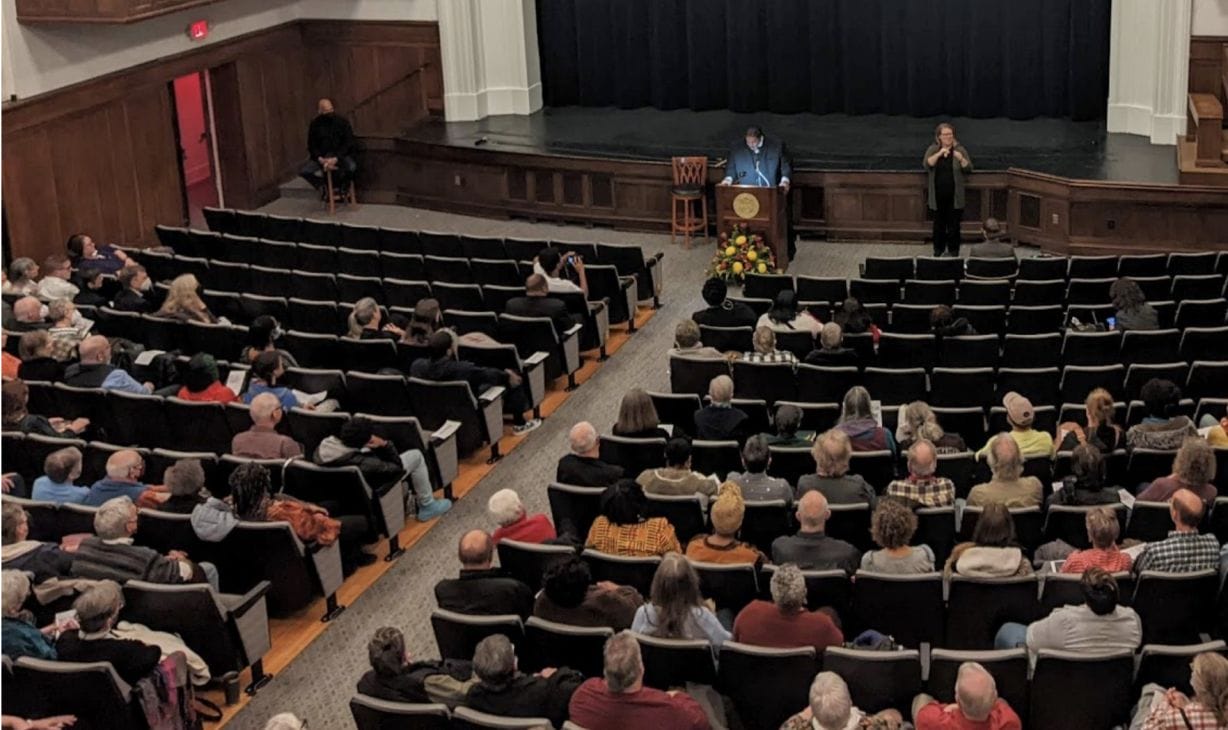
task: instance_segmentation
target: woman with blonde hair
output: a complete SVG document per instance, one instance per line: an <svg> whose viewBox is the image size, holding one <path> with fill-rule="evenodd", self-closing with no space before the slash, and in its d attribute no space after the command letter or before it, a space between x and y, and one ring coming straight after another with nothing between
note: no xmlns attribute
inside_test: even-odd
<svg viewBox="0 0 1228 730"><path fill-rule="evenodd" d="M1219 729L1228 728L1228 658L1213 652L1204 652L1196 656L1192 662L1191 683L1194 697L1188 697L1176 688L1162 689L1157 685L1151 684L1144 688L1139 704L1139 711L1147 713L1141 725L1141 730L1160 730ZM1137 726L1137 717L1132 726ZM1162 691L1162 696L1155 696Z"/></svg>
<svg viewBox="0 0 1228 730"><path fill-rule="evenodd" d="M633 388L624 395L620 404L618 418L612 430L614 435L627 438L670 438L670 434L659 425L659 418L650 396L642 388Z"/></svg>
<svg viewBox="0 0 1228 730"><path fill-rule="evenodd" d="M1122 445L1123 435L1122 428L1114 423L1116 408L1113 396L1105 388L1096 388L1089 393L1085 401L1086 426L1075 422L1065 422L1059 425L1056 436L1059 451L1072 450L1080 444L1089 443L1104 453L1110 453Z"/></svg>
<svg viewBox="0 0 1228 730"><path fill-rule="evenodd" d="M209 310L199 295L200 285L196 277L192 274L183 274L172 280L165 300L161 308L157 311L157 316L186 322L191 321L207 323L217 323L218 319Z"/></svg>
<svg viewBox="0 0 1228 730"><path fill-rule="evenodd" d="M966 442L958 434L945 432L939 423L933 410L924 401L915 401L900 406L897 427L895 437L900 449L904 450L911 446L913 442L919 439L926 439L933 443L938 454L952 454L967 451Z"/></svg>

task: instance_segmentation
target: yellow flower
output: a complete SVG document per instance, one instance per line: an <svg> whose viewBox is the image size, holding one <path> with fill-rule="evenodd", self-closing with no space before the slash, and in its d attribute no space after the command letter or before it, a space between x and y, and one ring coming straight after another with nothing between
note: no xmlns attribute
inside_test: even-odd
<svg viewBox="0 0 1228 730"><path fill-rule="evenodd" d="M767 266L765 262L760 262L757 267L757 271L762 274L767 272Z"/></svg>
<svg viewBox="0 0 1228 730"><path fill-rule="evenodd" d="M747 259L754 262L757 258L757 253L753 250L747 251Z"/></svg>
<svg viewBox="0 0 1228 730"><path fill-rule="evenodd" d="M735 241L738 245L742 245L746 244L747 240L746 235L740 235L736 237Z"/></svg>
<svg viewBox="0 0 1228 730"><path fill-rule="evenodd" d="M732 245L725 248L725 256L733 256L736 252L736 248Z"/></svg>
<svg viewBox="0 0 1228 730"><path fill-rule="evenodd" d="M743 264L740 262L734 262L732 267L735 274L741 274L743 271Z"/></svg>

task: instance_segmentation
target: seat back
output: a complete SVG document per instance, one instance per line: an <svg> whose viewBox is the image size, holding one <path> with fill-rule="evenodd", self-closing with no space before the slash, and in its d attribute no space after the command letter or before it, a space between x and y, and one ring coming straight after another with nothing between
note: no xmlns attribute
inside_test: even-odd
<svg viewBox="0 0 1228 730"><path fill-rule="evenodd" d="M686 686L688 682L711 685L715 684L716 669L712 646L704 640L662 638L637 633L636 638L640 645L644 669L643 683L647 686L663 690Z"/></svg>
<svg viewBox="0 0 1228 730"><path fill-rule="evenodd" d="M625 474L632 478L647 470L665 466L665 454L666 438L630 438L610 434L602 436L599 443L600 459L605 462L622 466Z"/></svg>
<svg viewBox="0 0 1228 730"><path fill-rule="evenodd" d="M33 717L69 714L75 715L79 721L72 727L90 730L106 730L138 727L134 706L131 702L131 689L118 675L109 662L82 663L51 661L22 656L13 663L13 681L21 705L13 708L6 704L5 713Z"/></svg>
<svg viewBox="0 0 1228 730"><path fill-rule="evenodd" d="M1055 608L1068 605L1083 605L1086 601L1081 585L1082 575L1071 573L1047 573L1043 576L1040 601L1042 614L1047 615ZM1134 591L1135 580L1132 574L1125 572L1113 574L1118 586L1119 601L1127 604Z"/></svg>
<svg viewBox="0 0 1228 730"><path fill-rule="evenodd" d="M480 730L488 728L493 729L520 730L550 730L554 727L548 718L540 717L510 717L493 715L462 706L457 706L453 712L452 719L452 727L456 730Z"/></svg>
<svg viewBox="0 0 1228 730"><path fill-rule="evenodd" d="M1189 696L1193 694L1191 683L1191 662L1199 654L1209 652L1217 653L1223 656L1228 656L1228 646L1222 639L1184 646L1154 645L1145 644L1139 653L1135 681L1135 691L1139 692L1146 684L1153 683L1165 688L1175 688Z"/></svg>
<svg viewBox="0 0 1228 730"><path fill-rule="evenodd" d="M602 676L604 657L604 643L615 633L610 627L582 627L562 624L531 616L525 623L526 650L524 659L521 663L521 670L529 672L536 671L546 667L567 667L577 670L587 677Z"/></svg>
<svg viewBox="0 0 1228 730"><path fill-rule="evenodd" d="M450 713L446 705L393 702L359 694L351 698L349 702L350 710L358 730L448 730L452 727Z"/></svg>
<svg viewBox="0 0 1228 730"><path fill-rule="evenodd" d="M758 579L755 566L751 564L717 564L692 561L691 565L699 575L702 596L713 600L718 610L729 610L736 614L759 595Z"/></svg>
<svg viewBox="0 0 1228 730"><path fill-rule="evenodd" d="M734 362L732 366L736 397L742 399L762 399L770 406L781 400L786 401L797 400L798 389L792 365L787 363L766 363L748 362L739 360Z"/></svg>
<svg viewBox="0 0 1228 730"><path fill-rule="evenodd" d="M1096 508L1089 506L1050 505L1047 513L1043 532L1045 541L1062 540L1079 550L1088 549L1091 545L1087 535L1085 519L1087 512ZM1128 512L1124 504L1112 504L1107 506L1115 511L1118 517L1122 535L1125 531Z"/></svg>
<svg viewBox="0 0 1228 730"><path fill-rule="evenodd" d="M585 549L581 555L590 567L594 581L608 581L621 585L627 585L635 588L644 596L650 595L653 578L661 561L660 556L629 557L609 554L593 549Z"/></svg>
<svg viewBox="0 0 1228 730"><path fill-rule="evenodd" d="M1218 573L1214 569L1188 573L1170 573L1144 570L1139 577L1131 604L1139 616L1143 626L1143 643L1172 644L1198 643L1200 633L1210 629L1214 616L1215 600L1219 585Z"/></svg>
<svg viewBox="0 0 1228 730"><path fill-rule="evenodd" d="M745 510L740 535L742 540L755 546L766 555L770 555L773 541L780 536L790 534L792 530L791 506L783 500L747 500L745 504Z"/></svg>
<svg viewBox="0 0 1228 730"><path fill-rule="evenodd" d="M738 471L742 468L741 451L736 441L719 441L697 440L692 442L692 466L693 470L703 474L713 474L720 480L724 480L730 471Z"/></svg>
<svg viewBox="0 0 1228 730"><path fill-rule="evenodd" d="M862 650L840 647L828 647L823 658L824 671L833 671L846 681L853 704L865 712L875 713L891 707L906 715L910 712L912 700L921 691L922 681L920 654L917 650L879 651Z"/></svg>
<svg viewBox="0 0 1228 730"><path fill-rule="evenodd" d="M785 649L759 647L726 640L720 650L717 686L722 693L730 698L748 730L777 730L798 708L807 706L811 681L818 670L819 660L813 647Z"/></svg>
<svg viewBox="0 0 1228 730"><path fill-rule="evenodd" d="M728 360L711 358L709 359L672 356L669 361L671 393L693 393L702 398L707 395L711 380L718 376L730 374Z"/></svg>
<svg viewBox="0 0 1228 730"><path fill-rule="evenodd" d="M933 645L942 645L944 629L943 575L937 572L915 575L885 574L859 571L853 584L852 607L852 623L857 631L872 629L891 636L901 645L910 648L919 648L922 642ZM900 606L909 606L907 611L898 610Z"/></svg>
<svg viewBox="0 0 1228 730"><path fill-rule="evenodd" d="M550 566L563 561L576 554L575 549L567 545L535 544L506 539L499 540L497 547L500 567L528 586L535 592L542 587L544 575Z"/></svg>
<svg viewBox="0 0 1228 730"><path fill-rule="evenodd" d="M647 494L646 517L663 517L673 526L680 544L685 547L694 536L708 532L707 519L707 498L700 494L684 495L667 495Z"/></svg>
<svg viewBox="0 0 1228 730"><path fill-rule="evenodd" d="M993 647L994 637L999 627L1006 622L1029 623L1037 618L1039 613L1037 578L1033 575L994 579L972 578L956 574L950 580L945 647L956 649L987 649Z"/></svg>
<svg viewBox="0 0 1228 730"><path fill-rule="evenodd" d="M546 489L551 511L552 519L559 533L565 532L570 528L581 541L587 536L592 524L600 513L600 500L605 488L578 486L551 482Z"/></svg>
<svg viewBox="0 0 1228 730"><path fill-rule="evenodd" d="M436 608L431 614L431 622L441 659L451 659L472 660L477 644L486 637L502 633L515 644L523 643L524 631L520 618L515 615L470 615Z"/></svg>
<svg viewBox="0 0 1228 730"><path fill-rule="evenodd" d="M1087 730L1091 728L1108 728L1127 723L1133 703L1131 694L1134 658L1130 651L1103 656L1091 656L1069 652L1043 650L1038 653L1032 678L1029 708L1030 726L1050 730ZM1070 702L1073 697L1081 698L1079 702Z"/></svg>

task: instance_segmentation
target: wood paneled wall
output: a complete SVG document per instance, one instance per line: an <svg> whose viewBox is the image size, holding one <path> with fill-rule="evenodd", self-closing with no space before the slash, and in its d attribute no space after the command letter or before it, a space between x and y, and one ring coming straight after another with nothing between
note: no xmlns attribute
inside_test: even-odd
<svg viewBox="0 0 1228 730"><path fill-rule="evenodd" d="M130 23L202 5L214 3L219 0L15 0L18 22L77 23Z"/></svg>
<svg viewBox="0 0 1228 730"><path fill-rule="evenodd" d="M1188 81L1188 89L1190 93L1208 93L1216 95L1222 104L1228 103L1223 86L1223 76L1228 70L1228 63L1225 59L1225 47L1228 43L1228 37L1218 36L1193 36L1190 42L1190 51Z"/></svg>
<svg viewBox="0 0 1228 730"><path fill-rule="evenodd" d="M255 207L276 198L277 186L292 176L306 156L306 130L319 96L333 96L339 112L350 116L359 135L403 128L429 113L442 112L442 81L437 24L420 22L304 21L279 26L3 106L3 198L14 256L42 257L61 250L69 234L85 230L101 241L137 245L155 244L155 224L181 224L184 220L169 82L181 75L211 68L224 190L230 207Z"/></svg>

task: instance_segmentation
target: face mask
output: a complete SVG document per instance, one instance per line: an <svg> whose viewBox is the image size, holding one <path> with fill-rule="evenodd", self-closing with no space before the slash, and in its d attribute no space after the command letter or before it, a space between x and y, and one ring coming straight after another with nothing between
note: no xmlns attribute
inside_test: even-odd
<svg viewBox="0 0 1228 730"><path fill-rule="evenodd" d="M283 329L278 325L273 328L270 334L271 340L275 341L281 338L285 333Z"/></svg>
<svg viewBox="0 0 1228 730"><path fill-rule="evenodd" d="M147 292L153 289L154 285L152 279L148 278L144 280L140 287L140 291Z"/></svg>

